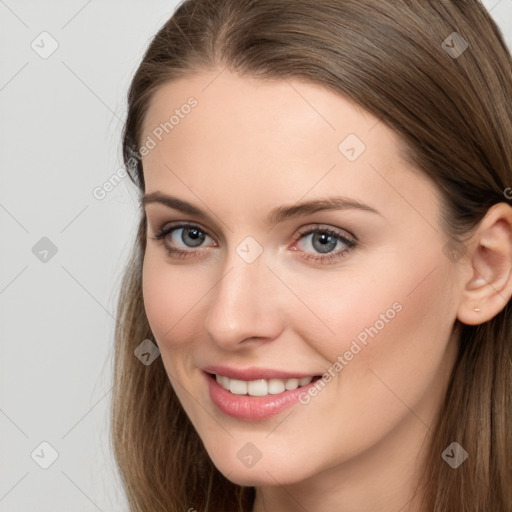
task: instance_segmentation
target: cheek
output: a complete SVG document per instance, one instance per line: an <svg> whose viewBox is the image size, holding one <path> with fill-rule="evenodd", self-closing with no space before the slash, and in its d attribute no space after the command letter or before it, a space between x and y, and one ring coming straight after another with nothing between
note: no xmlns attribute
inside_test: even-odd
<svg viewBox="0 0 512 512"><path fill-rule="evenodd" d="M204 297L210 287L201 279L197 279L197 270L193 271L190 266L184 265L180 266L169 264L162 253L154 248L148 248L143 263L142 288L145 311L150 327L161 353L162 362L172 386L187 414L198 428L197 412L190 401L190 391L192 387L188 380L188 375L183 369L191 365L190 360L194 352L194 342L201 339L201 326L203 322L197 320L201 313L201 298ZM189 389L188 393L183 391L184 387Z"/></svg>
<svg viewBox="0 0 512 512"><path fill-rule="evenodd" d="M342 374L339 385L360 394L361 383L367 395L380 396L384 393L390 394L378 377L396 387L405 396L419 395L433 378L441 365L456 314L453 293L450 287L453 281L446 258L433 245L430 252L402 251L400 255L390 251L355 269L319 279L296 279L296 291L299 296L304 297L317 318L303 309L301 315L296 310L293 325L300 329L301 338L310 343L330 363L330 376Z"/></svg>
<svg viewBox="0 0 512 512"><path fill-rule="evenodd" d="M450 369L451 358L446 357L448 343L453 324L454 312L450 303L449 276L447 268L440 265L429 276L425 277L436 265L427 264L416 267L406 274L394 275L389 273L373 286L373 295L367 299L362 295L352 301L350 309L354 316L343 315L349 330L336 351L331 352L331 361L342 354L344 360L335 383L340 392L340 410L352 411L358 423L348 427L358 431L361 424L366 425L368 435L377 437L381 431L392 428L411 408L425 424L430 424L435 404L439 400Z"/></svg>
<svg viewBox="0 0 512 512"><path fill-rule="evenodd" d="M198 280L198 272L188 265L173 265L166 261L164 256L156 248L148 248L144 260L143 267L142 286L145 311L152 331L159 344L171 345L177 347L196 337L194 331L199 323L189 321L192 317L196 318L201 306L201 299L205 297L210 287L204 278Z"/></svg>
<svg viewBox="0 0 512 512"><path fill-rule="evenodd" d="M372 270L377 265L361 264L356 267L340 268L333 272L310 271L294 274L281 272L281 277L293 286L294 293L298 300L285 289L281 293L288 298L287 306L281 308L282 315L286 317L291 330L296 332L304 342L308 344L328 362L333 363L346 353L348 360L359 358L363 348L370 346L371 339L381 338L392 323L399 322L399 318L403 313L404 289L408 289L409 284L404 282L403 275L399 279L393 276L391 267L383 272L383 260L379 259L378 269Z"/></svg>
<svg viewBox="0 0 512 512"><path fill-rule="evenodd" d="M422 357L427 357L426 366L435 364L434 358L444 351L456 314L456 306L452 287L454 282L449 263L432 239L428 250L418 244L404 245L400 250L388 248L358 261L357 267L345 269L330 279L322 278L315 290L313 282L305 284L301 292L323 320L323 326L316 321L317 334L309 339L318 339L318 345L331 362L348 351L346 359L357 359L366 365L373 364L380 365L382 361L420 361ZM326 337L319 336L317 332L328 332Z"/></svg>
<svg viewBox="0 0 512 512"><path fill-rule="evenodd" d="M347 458L375 443L408 417L421 432L432 422L434 413L442 395L451 367L453 352L447 352L447 346L453 323L453 295L449 287L450 277L447 266L437 265L435 254L428 258L415 260L418 265L405 274L400 265L393 270L382 258L379 266L382 271L371 278L358 280L346 279L343 296L337 301L323 301L323 318L337 332L328 339L308 330L309 340L315 340L315 347L331 363L316 394L304 397L303 422L309 425L322 424L326 439L340 439L339 451L332 451L333 465L342 451ZM324 437L311 439L311 452L324 453L326 448ZM327 408L331 422L323 423ZM321 294L317 294L314 303L319 304Z"/></svg>

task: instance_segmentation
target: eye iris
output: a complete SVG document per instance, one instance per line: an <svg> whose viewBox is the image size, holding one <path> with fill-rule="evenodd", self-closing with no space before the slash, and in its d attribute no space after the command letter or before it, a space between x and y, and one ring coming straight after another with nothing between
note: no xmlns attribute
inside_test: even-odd
<svg viewBox="0 0 512 512"><path fill-rule="evenodd" d="M326 233L318 232L314 234L312 243L315 248L321 252L326 253L330 251L336 247L337 240L331 235ZM319 242L317 241L321 241L320 248L315 247L315 242ZM328 240L326 239L330 239L330 243Z"/></svg>
<svg viewBox="0 0 512 512"><path fill-rule="evenodd" d="M201 232L201 231L196 228L184 228L182 232L182 237L181 235L182 241L186 244L188 244L194 247L201 245L201 244L204 240L205 236ZM192 241L191 245L185 238L185 233L188 232L192 240Z"/></svg>

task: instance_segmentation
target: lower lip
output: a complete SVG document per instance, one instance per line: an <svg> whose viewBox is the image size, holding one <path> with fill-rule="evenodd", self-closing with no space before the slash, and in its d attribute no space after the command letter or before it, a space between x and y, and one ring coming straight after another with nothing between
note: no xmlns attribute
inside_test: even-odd
<svg viewBox="0 0 512 512"><path fill-rule="evenodd" d="M213 378L208 373L204 372L212 402L226 415L240 419L251 420L262 420L279 414L299 401L299 396L303 393L307 394L308 388L314 385L317 380L312 381L307 385L298 388L294 390L288 390L278 394L271 394L264 396L257 397L248 395L240 395L234 394L227 390L222 386Z"/></svg>

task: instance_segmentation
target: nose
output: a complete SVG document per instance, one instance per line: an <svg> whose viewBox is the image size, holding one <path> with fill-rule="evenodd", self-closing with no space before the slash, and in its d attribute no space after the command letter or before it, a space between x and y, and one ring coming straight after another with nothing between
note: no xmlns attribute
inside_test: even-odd
<svg viewBox="0 0 512 512"><path fill-rule="evenodd" d="M219 279L210 294L210 305L205 322L205 327L210 337L214 343L226 350L235 350L246 346L247 341L251 340L266 341L278 338L285 322L283 313L278 304L283 298L283 285L267 266L263 254L250 264L245 261L234 251L223 268L223 273L219 275Z"/></svg>

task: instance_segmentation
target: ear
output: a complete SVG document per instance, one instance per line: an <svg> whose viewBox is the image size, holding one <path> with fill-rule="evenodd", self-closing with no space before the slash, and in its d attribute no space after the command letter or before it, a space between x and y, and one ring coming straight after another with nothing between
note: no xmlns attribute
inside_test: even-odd
<svg viewBox="0 0 512 512"><path fill-rule="evenodd" d="M503 202L494 205L490 208L478 227L468 244L469 249L464 260L467 265L469 279L466 277L463 283L464 287L457 313L458 321L468 325L478 325L491 319L503 309L512 296L512 207Z"/></svg>

